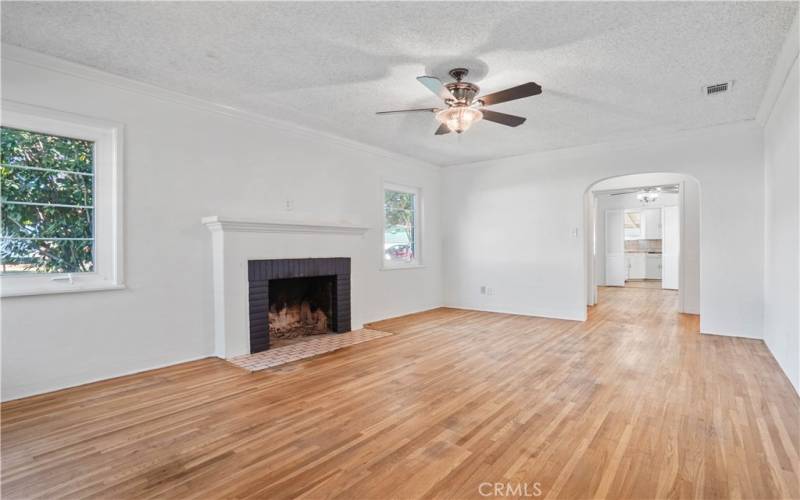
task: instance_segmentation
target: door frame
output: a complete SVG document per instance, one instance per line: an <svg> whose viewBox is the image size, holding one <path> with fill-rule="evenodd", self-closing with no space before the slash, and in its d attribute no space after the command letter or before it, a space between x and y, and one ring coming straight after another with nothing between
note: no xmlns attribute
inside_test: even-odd
<svg viewBox="0 0 800 500"><path fill-rule="evenodd" d="M597 207L597 198L592 189L596 184L609 179L632 176L644 174L641 172L622 174L596 180L587 187L584 196L584 234L590 237L585 238L585 271L584 282L587 286L585 292L585 301L588 306L595 306L597 301L599 284L596 275L598 258L606 259L605 253L601 256L596 254L596 237L597 217L606 215L600 213ZM701 186L697 179L689 175L677 172L652 172L658 173L684 176L681 180L676 182L679 186L679 194L678 201L680 226L679 230L681 242L678 267L679 298L678 302L679 312L690 314L698 314L698 312L686 312L686 292L685 261L687 253L686 238L687 216L685 190L687 181L691 180L697 184L696 188L698 192L697 223L701 224L702 197ZM698 286L702 288L702 284L698 279ZM702 291L698 288L698 295ZM700 245L699 239L696 245Z"/></svg>

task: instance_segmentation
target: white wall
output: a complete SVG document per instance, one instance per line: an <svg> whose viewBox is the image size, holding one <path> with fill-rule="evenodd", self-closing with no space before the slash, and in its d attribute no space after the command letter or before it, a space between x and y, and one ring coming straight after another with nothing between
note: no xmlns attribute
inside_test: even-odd
<svg viewBox="0 0 800 500"><path fill-rule="evenodd" d="M800 195L799 159L798 155L799 145L798 115L800 111L798 77L798 64L795 51L794 62L764 128L765 196L765 227L764 338L767 345L795 388L800 394L800 236L800 207L797 202Z"/></svg>
<svg viewBox="0 0 800 500"><path fill-rule="evenodd" d="M211 215L257 217L283 210L286 199L294 200L295 211L320 219L348 219L374 228L362 240L367 258L357 272L364 290L353 290L354 307L365 322L440 306L442 301L440 169L420 162L379 152L364 146L233 113L229 117L193 100L155 97L168 94L130 84L115 77L46 58L32 58L39 66L11 61L5 53L2 68L3 98L124 123L125 208L125 265L127 289L120 291L9 298L2 301L2 398L6 400L213 354L213 339L211 237L200 217ZM424 269L381 271L382 183L383 179L421 187L424 194ZM83 79L69 74L76 71L87 76Z"/></svg>
<svg viewBox="0 0 800 500"><path fill-rule="evenodd" d="M445 301L446 305L580 320L586 317L584 238L584 194L598 180L634 173L673 172L690 175L699 181L701 193L700 279L701 283L700 311L702 332L760 338L763 324L763 217L764 213L762 139L760 127L752 121L626 144L589 146L446 168L443 182L445 211ZM481 284L493 287L496 293L490 297L479 293Z"/></svg>

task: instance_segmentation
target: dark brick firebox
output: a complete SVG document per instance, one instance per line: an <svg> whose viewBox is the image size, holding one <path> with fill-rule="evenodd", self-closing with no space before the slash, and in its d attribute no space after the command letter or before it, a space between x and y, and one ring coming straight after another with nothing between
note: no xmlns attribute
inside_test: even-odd
<svg viewBox="0 0 800 500"><path fill-rule="evenodd" d="M330 325L333 331L339 333L350 331L351 327L350 306L350 258L308 258L298 259L252 260L248 262L250 345L251 354L269 349L269 326L268 321L269 281L275 279L298 278L324 276L335 276L335 285L333 291L333 317Z"/></svg>

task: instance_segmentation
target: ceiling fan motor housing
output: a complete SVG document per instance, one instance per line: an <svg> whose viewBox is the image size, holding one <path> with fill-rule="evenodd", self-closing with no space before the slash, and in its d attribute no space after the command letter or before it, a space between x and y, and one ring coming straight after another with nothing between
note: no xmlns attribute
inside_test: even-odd
<svg viewBox="0 0 800 500"><path fill-rule="evenodd" d="M453 104L470 105L480 89L477 85L462 80L468 75L469 71L467 68L455 68L449 71L449 75L457 81L445 84L445 86L455 98L455 102L452 103L448 102L451 106Z"/></svg>
<svg viewBox="0 0 800 500"><path fill-rule="evenodd" d="M455 98L457 103L460 103L466 105L470 105L480 89L477 85L467 82L450 82L452 83L445 84L445 86Z"/></svg>

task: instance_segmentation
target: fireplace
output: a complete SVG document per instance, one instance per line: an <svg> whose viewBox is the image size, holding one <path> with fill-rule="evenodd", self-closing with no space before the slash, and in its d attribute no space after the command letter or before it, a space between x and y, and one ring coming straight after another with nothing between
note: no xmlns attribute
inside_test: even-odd
<svg viewBox="0 0 800 500"><path fill-rule="evenodd" d="M250 353L268 350L273 344L290 342L301 337L330 333L342 333L350 330L350 258L310 258L297 259L252 260L248 262L250 338Z"/></svg>

